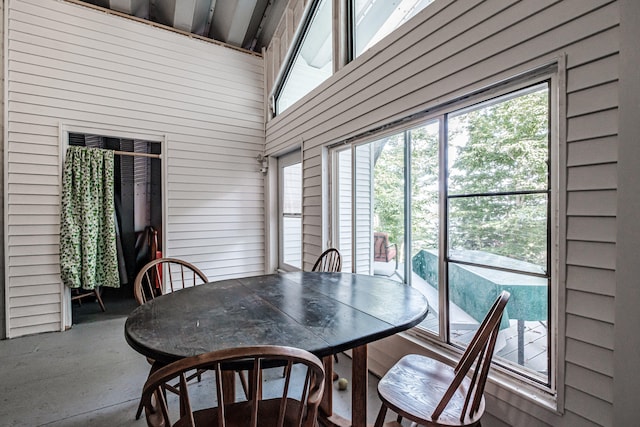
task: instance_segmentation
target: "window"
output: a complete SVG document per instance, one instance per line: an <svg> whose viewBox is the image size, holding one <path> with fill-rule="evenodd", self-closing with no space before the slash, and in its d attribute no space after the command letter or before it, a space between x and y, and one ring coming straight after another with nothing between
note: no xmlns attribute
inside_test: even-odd
<svg viewBox="0 0 640 427"><path fill-rule="evenodd" d="M333 74L332 27L332 0L322 0L314 2L310 10L309 17L298 41L295 45L294 53L285 72L283 81L275 96L275 113L279 114L304 96Z"/></svg>
<svg viewBox="0 0 640 427"><path fill-rule="evenodd" d="M550 81L544 81L488 99L477 99L476 103L463 108L440 110L413 127L366 142L338 147L333 150L334 238L345 257L345 269L364 274L384 275L410 284L423 292L431 304L430 314L418 327L425 335L459 347L467 345L500 290L508 290L512 296L503 319L496 356L498 363L537 382L550 385L551 356L553 328L549 328L552 246L551 202ZM378 240L382 232L386 239L383 244ZM383 250L391 257L380 257Z"/></svg>
<svg viewBox="0 0 640 427"><path fill-rule="evenodd" d="M279 268L283 270L293 270L302 268L302 175L300 150L294 152L278 158L279 216Z"/></svg>
<svg viewBox="0 0 640 427"><path fill-rule="evenodd" d="M286 62L281 75L277 80L273 97L274 103L273 107L275 115L280 114L332 75L334 70L334 57L342 56L342 52L333 52L333 37L342 38L341 34L334 35L332 0L312 0L296 39L293 43L291 53ZM404 0L394 1L372 0L344 0L348 6L350 18L346 26L350 46L348 55L352 58L357 57L430 4L434 0Z"/></svg>
<svg viewBox="0 0 640 427"><path fill-rule="evenodd" d="M352 13L353 55L354 59L408 20L431 3L434 0L407 0L393 1L371 0L351 0Z"/></svg>

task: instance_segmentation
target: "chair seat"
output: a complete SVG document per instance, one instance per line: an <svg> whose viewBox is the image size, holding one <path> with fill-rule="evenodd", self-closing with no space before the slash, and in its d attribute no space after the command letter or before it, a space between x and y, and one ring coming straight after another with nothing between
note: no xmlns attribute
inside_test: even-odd
<svg viewBox="0 0 640 427"><path fill-rule="evenodd" d="M380 381L378 385L378 393L384 404L398 414L419 424L430 426L463 426L472 425L479 422L484 410L484 399L483 397L478 411L463 421L459 419L470 382L470 378L466 377L455 392L446 408L436 421L433 421L431 415L439 403L443 394L451 383L455 375L454 368L441 362L419 355L411 354L404 357L390 369Z"/></svg>
<svg viewBox="0 0 640 427"><path fill-rule="evenodd" d="M244 401L225 406L226 417L225 422L227 427L250 427L251 421L249 414L251 413L251 402ZM258 407L258 418L260 427L277 427L278 423L277 417L281 398L264 400L260 401ZM218 415L217 408L209 408L193 412L195 427L208 426L218 426ZM287 399L287 406L283 427L297 426L297 417L300 410L300 402L294 399ZM172 427L186 427L191 426L190 421L190 416L187 415L176 422Z"/></svg>

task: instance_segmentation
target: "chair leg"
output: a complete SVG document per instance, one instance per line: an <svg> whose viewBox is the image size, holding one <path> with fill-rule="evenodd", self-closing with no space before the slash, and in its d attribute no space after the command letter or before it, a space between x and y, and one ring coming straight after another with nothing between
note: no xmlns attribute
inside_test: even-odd
<svg viewBox="0 0 640 427"><path fill-rule="evenodd" d="M93 289L97 300L101 308L102 312L105 312L106 310L103 302L100 295L98 288L97 287Z"/></svg>
<svg viewBox="0 0 640 427"><path fill-rule="evenodd" d="M381 427L384 425L384 421L386 416L387 408L384 404L382 404L379 412L375 422L374 427Z"/></svg>
<svg viewBox="0 0 640 427"><path fill-rule="evenodd" d="M163 365L155 361L150 360L152 359L147 358L148 361L152 364L147 378L152 375L152 374L163 366ZM135 418L136 420L140 419L141 414L143 409L143 404L142 397L141 395ZM165 402L166 400L166 392L165 387L162 387L163 391L165 394Z"/></svg>
<svg viewBox="0 0 640 427"><path fill-rule="evenodd" d="M143 403L142 398L141 396L139 403L136 413L135 419L138 420L140 419L143 408ZM166 388L162 386L162 389L164 396L166 402Z"/></svg>
<svg viewBox="0 0 640 427"><path fill-rule="evenodd" d="M138 420L140 419L143 407L142 400L142 398L140 398L140 399L136 414L135 419Z"/></svg>

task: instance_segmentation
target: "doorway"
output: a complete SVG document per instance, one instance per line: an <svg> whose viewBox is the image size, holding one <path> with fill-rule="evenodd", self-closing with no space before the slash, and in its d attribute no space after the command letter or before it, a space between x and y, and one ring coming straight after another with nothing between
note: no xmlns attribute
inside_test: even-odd
<svg viewBox="0 0 640 427"><path fill-rule="evenodd" d="M68 132L68 145L114 150L114 201L116 213L116 233L120 282L120 288L102 287L86 296L82 294L72 296L71 312L73 324L117 314L127 313L136 306L133 289L135 278L141 267L151 260L162 256L163 240L163 215L161 143L157 141L109 136L90 133ZM105 311L100 310L99 297L104 304Z"/></svg>

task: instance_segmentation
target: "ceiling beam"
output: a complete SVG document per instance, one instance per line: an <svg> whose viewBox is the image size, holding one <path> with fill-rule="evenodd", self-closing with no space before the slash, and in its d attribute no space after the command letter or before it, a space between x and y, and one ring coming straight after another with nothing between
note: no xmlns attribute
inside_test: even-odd
<svg viewBox="0 0 640 427"><path fill-rule="evenodd" d="M109 6L110 9L124 13L134 16L142 18L148 18L149 12L149 0L108 0Z"/></svg>
<svg viewBox="0 0 640 427"><path fill-rule="evenodd" d="M160 23L171 26L180 30L201 35L206 35L207 23L212 5L212 0L154 0L154 15L156 20Z"/></svg>
<svg viewBox="0 0 640 427"><path fill-rule="evenodd" d="M256 10L258 0L239 0L232 2L219 2L213 15L213 19L211 29L209 35L216 39L238 46L242 46L253 16Z"/></svg>

